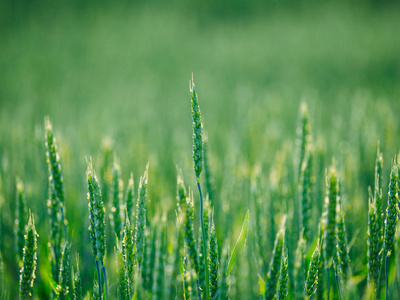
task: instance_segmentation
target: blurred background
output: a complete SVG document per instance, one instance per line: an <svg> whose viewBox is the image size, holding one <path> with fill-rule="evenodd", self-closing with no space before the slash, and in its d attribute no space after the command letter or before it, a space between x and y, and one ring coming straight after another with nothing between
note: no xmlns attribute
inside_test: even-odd
<svg viewBox="0 0 400 300"><path fill-rule="evenodd" d="M44 116L50 116L60 148L64 174L67 216L74 238L73 251L90 261L85 174L86 166L85 157L92 156L98 170L102 161L102 149L110 143L120 159L124 182L133 170L135 185L149 160L150 164L149 193L153 204L149 209L150 218L162 207L169 212L169 223L174 224L176 165L182 167L187 183L194 186L191 155L191 125L189 81L193 72L209 144L211 162L219 194L223 194L227 174L236 174L238 178L248 178L254 165L261 164L265 178L269 178L269 171L286 155L292 159L300 102L306 102L309 108L313 137L324 153L323 165L328 166L334 155L341 170L344 181L351 185L345 197L356 203L359 214L349 211L349 236L359 231L363 240L366 231L367 187L373 183L374 162L378 139L385 158L385 175L389 172L391 158L399 151L400 83L400 6L398 1L355 0L345 1L244 1L131 1L0 1L0 89L1 237L0 250L4 255L11 282L16 283L18 270L12 256L15 185L15 177L20 176L25 183L27 205L38 215L37 224L42 242L47 238L46 227L47 172L44 142ZM248 199L239 195L232 210L235 236L250 205ZM84 291L92 285L92 269L83 267L84 273ZM49 292L49 285L42 282L39 268L40 296ZM354 245L360 251L366 251L364 241Z"/></svg>

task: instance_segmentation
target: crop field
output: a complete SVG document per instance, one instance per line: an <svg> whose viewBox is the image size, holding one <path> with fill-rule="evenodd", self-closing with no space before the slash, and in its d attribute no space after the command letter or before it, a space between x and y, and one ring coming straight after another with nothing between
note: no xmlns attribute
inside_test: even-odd
<svg viewBox="0 0 400 300"><path fill-rule="evenodd" d="M7 1L0 4L0 299L163 299L209 300L222 299L400 299L400 6L394 1L301 1L206 1L196 3L149 1L84 2L80 1Z"/></svg>

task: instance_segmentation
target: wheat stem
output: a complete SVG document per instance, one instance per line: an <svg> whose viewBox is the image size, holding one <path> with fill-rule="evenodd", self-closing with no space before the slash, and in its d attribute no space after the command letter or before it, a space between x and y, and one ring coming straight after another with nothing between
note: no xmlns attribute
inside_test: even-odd
<svg viewBox="0 0 400 300"><path fill-rule="evenodd" d="M385 283L386 287L385 292L385 299L388 300L389 298L389 292L388 275L388 266L389 256L386 256L385 265Z"/></svg>
<svg viewBox="0 0 400 300"><path fill-rule="evenodd" d="M329 269L331 268L327 267L326 269L327 275L327 300L331 299L330 298L330 274Z"/></svg>
<svg viewBox="0 0 400 300"><path fill-rule="evenodd" d="M102 270L103 274L104 284L105 299L108 300L108 292L107 281L106 270L104 265L102 262Z"/></svg>
<svg viewBox="0 0 400 300"><path fill-rule="evenodd" d="M203 248L203 256L205 267L206 282L205 299L209 300L209 273L208 258L207 260L208 255L207 238L207 237L204 224L204 209L203 200L200 182L198 180L197 185L200 197L200 213L201 225Z"/></svg>
<svg viewBox="0 0 400 300"><path fill-rule="evenodd" d="M98 286L99 300L102 298L102 290L101 277L100 272L99 261L97 260L95 261L98 277Z"/></svg>

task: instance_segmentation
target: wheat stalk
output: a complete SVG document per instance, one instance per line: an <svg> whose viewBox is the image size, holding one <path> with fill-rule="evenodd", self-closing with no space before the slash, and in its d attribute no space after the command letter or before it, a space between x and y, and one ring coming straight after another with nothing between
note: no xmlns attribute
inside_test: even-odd
<svg viewBox="0 0 400 300"><path fill-rule="evenodd" d="M118 280L117 293L118 299L123 300L128 300L130 299L130 295L129 290L130 290L128 278L129 274L126 269L126 265L124 256L123 243L118 241L120 240L116 237L117 241L116 257L117 263Z"/></svg>
<svg viewBox="0 0 400 300"><path fill-rule="evenodd" d="M191 98L192 114L193 144L193 162L194 168L200 199L200 217L202 237L202 259L204 262L205 268L205 292L205 299L208 300L209 298L209 272L208 259L207 234L204 222L204 208L203 199L200 181L201 179L201 174L203 167L203 134L202 130L203 126L201 120L201 116L197 93L196 92L195 85L193 79L193 73L192 75L192 79L190 83L190 92Z"/></svg>
<svg viewBox="0 0 400 300"><path fill-rule="evenodd" d="M384 241L384 250L386 254L385 270L386 276L386 299L388 299L389 295L388 265L389 258L392 253L395 235L398 215L398 209L397 204L398 200L398 196L397 192L398 188L398 169L397 164L393 163L390 176L389 190L388 195L388 202L386 212L385 228Z"/></svg>
<svg viewBox="0 0 400 300"><path fill-rule="evenodd" d="M70 247L67 241L64 246L62 254L60 267L58 279L59 285L59 299L62 300L67 299L69 298L70 274L69 266L70 258Z"/></svg>
<svg viewBox="0 0 400 300"><path fill-rule="evenodd" d="M64 194L64 187L60 155L58 151L58 148L56 140L53 134L52 126L48 117L45 117L45 140L47 161L49 172L49 181L51 181L54 187L55 194L57 198L58 205L61 212L61 218L63 226L64 232L64 237L67 241L67 230L66 226L67 222L65 217Z"/></svg>
<svg viewBox="0 0 400 300"><path fill-rule="evenodd" d="M318 277L318 268L320 256L319 241L312 255L307 275L305 286L305 290L309 299L310 298L315 292L317 287Z"/></svg>
<svg viewBox="0 0 400 300"><path fill-rule="evenodd" d="M114 156L114 161L112 169L112 197L110 219L113 232L120 240L123 227L122 229L123 224L122 219L122 210L121 210L123 194L123 182L121 176L120 165L118 159Z"/></svg>
<svg viewBox="0 0 400 300"><path fill-rule="evenodd" d="M27 231L25 235L25 244L23 250L22 267L20 271L19 292L19 297L21 300L26 299L31 295L31 289L33 286L34 280L36 276L35 272L37 263L37 239L38 235L35 226L34 219L31 213L29 211L29 218L28 222Z"/></svg>
<svg viewBox="0 0 400 300"><path fill-rule="evenodd" d="M148 163L147 165L144 174L140 179L139 183L138 196L138 200L136 206L136 212L135 235L136 259L140 267L143 261L144 247L145 242L144 239L144 235L146 227L146 211L147 193L148 171Z"/></svg>
<svg viewBox="0 0 400 300"><path fill-rule="evenodd" d="M214 299L214 297L216 294L218 289L219 273L219 264L218 245L215 227L214 220L213 216L211 219L211 226L209 244L209 263L210 285L210 299Z"/></svg>
<svg viewBox="0 0 400 300"><path fill-rule="evenodd" d="M283 228L277 233L272 254L266 281L265 298L267 300L272 300L275 296L277 292L277 284L279 280L280 271L284 240L284 230Z"/></svg>
<svg viewBox="0 0 400 300"><path fill-rule="evenodd" d="M306 241L303 236L303 232L302 232L299 238L295 256L295 261L294 270L293 274L295 282L295 292L296 298L301 299L305 298L304 290L305 274L306 271L305 266L305 261Z"/></svg>
<svg viewBox="0 0 400 300"><path fill-rule="evenodd" d="M278 300L286 300L288 296L288 255L286 247L284 247L283 253L282 255L280 273L279 277L278 296Z"/></svg>
<svg viewBox="0 0 400 300"><path fill-rule="evenodd" d="M101 263L104 279L104 281L106 300L108 296L106 272L105 270L104 261L106 245L106 236L105 232L106 228L105 217L105 209L100 188L95 171L94 171L91 160L88 160L87 177L88 188L89 210L90 226L89 228L93 253L95 257L96 266L98 275L99 293L100 299L102 295L102 288L99 263Z"/></svg>
<svg viewBox="0 0 400 300"><path fill-rule="evenodd" d="M17 177L16 192L16 211L15 226L16 246L17 260L20 264L22 262L23 254L23 250L25 242L24 236L26 231L26 212L24 196L24 187L22 181Z"/></svg>
<svg viewBox="0 0 400 300"><path fill-rule="evenodd" d="M77 268L75 272L73 272L73 292L74 300L83 300L82 291L82 284L79 267L78 260L80 259L77 259Z"/></svg>

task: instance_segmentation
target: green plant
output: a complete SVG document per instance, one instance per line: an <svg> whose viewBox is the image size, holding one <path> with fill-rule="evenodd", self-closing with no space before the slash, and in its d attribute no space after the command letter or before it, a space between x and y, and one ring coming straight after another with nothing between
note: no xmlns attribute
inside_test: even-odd
<svg viewBox="0 0 400 300"><path fill-rule="evenodd" d="M117 158L115 156L112 171L112 196L111 209L110 220L114 235L121 239L123 220L122 222L123 216L122 202L123 194L123 182L121 178L120 164Z"/></svg>
<svg viewBox="0 0 400 300"><path fill-rule="evenodd" d="M329 271L332 265L333 256L337 254L335 250L336 246L336 208L338 200L339 188L338 184L338 180L335 167L333 165L329 171L327 179L327 194L325 198L325 203L324 234L323 243L324 257L324 261L327 274L327 296L329 300L330 294L330 284L329 286L330 278Z"/></svg>
<svg viewBox="0 0 400 300"><path fill-rule="evenodd" d="M129 300L130 298L129 290L130 290L128 277L128 273L125 266L126 264L124 260L124 254L123 247L122 243L117 240L116 259L117 259L118 279L118 284L117 291L118 299L123 300Z"/></svg>
<svg viewBox="0 0 400 300"><path fill-rule="evenodd" d="M77 261L77 268L75 272L73 272L73 292L74 300L83 300L82 291L82 283L79 269L79 265Z"/></svg>
<svg viewBox="0 0 400 300"><path fill-rule="evenodd" d="M104 278L105 294L107 299L107 284L106 273L104 263L105 252L106 246L106 238L105 231L106 227L105 218L105 209L100 188L95 171L94 171L91 160L88 161L87 176L88 190L90 227L89 227L92 249L95 259L98 276L99 294L100 299L102 295L102 286L101 281L100 268L99 263L101 263Z"/></svg>
<svg viewBox="0 0 400 300"><path fill-rule="evenodd" d="M188 260L186 255L183 255L182 258L182 271L183 291L183 296L185 300L187 300L191 299L191 279L189 267Z"/></svg>
<svg viewBox="0 0 400 300"><path fill-rule="evenodd" d="M156 254L154 270L153 287L152 296L153 300L162 299L164 294L165 282L164 277L165 279L165 262L166 258L165 251L166 239L167 239L166 235L165 218L161 222L161 227L158 231L156 245Z"/></svg>
<svg viewBox="0 0 400 300"><path fill-rule="evenodd" d="M297 299L305 298L304 289L304 283L306 278L305 273L306 275L305 262L306 240L304 239L303 234L301 234L298 243L295 256L295 261L294 270L293 274L295 282L295 294Z"/></svg>
<svg viewBox="0 0 400 300"><path fill-rule="evenodd" d="M307 277L305 285L305 290L309 299L311 296L315 293L317 285L318 279L318 268L320 256L319 241L312 255L307 275Z"/></svg>
<svg viewBox="0 0 400 300"><path fill-rule="evenodd" d="M59 275L58 279L59 285L59 299L65 299L69 298L70 276L70 267L69 263L70 259L70 247L68 243L69 242L66 242L63 249L61 260Z"/></svg>
<svg viewBox="0 0 400 300"><path fill-rule="evenodd" d="M35 274L37 262L37 234L35 226L34 219L31 213L29 213L29 217L26 235L25 236L25 244L23 250L22 267L20 271L19 292L19 299L28 299L29 296L31 296L31 292L36 274Z"/></svg>
<svg viewBox="0 0 400 300"><path fill-rule="evenodd" d="M210 253L209 256L209 265L210 271L209 269L210 279L210 299L214 299L214 297L216 294L218 289L219 275L219 264L218 245L215 227L214 220L213 216L211 219L211 226L209 244Z"/></svg>
<svg viewBox="0 0 400 300"><path fill-rule="evenodd" d="M398 183L398 172L397 165L394 163L391 170L389 187L388 198L388 203L386 211L385 229L384 240L384 247L386 258L385 267L386 277L386 299L388 299L389 290L388 269L388 261L393 249L394 240L395 236L397 220L398 216L398 208L396 205L398 201L397 187Z"/></svg>
<svg viewBox="0 0 400 300"><path fill-rule="evenodd" d="M196 93L194 81L193 82L193 75L190 84L190 89L191 101L192 113L193 145L193 162L194 168L200 199L200 218L202 237L202 253L201 258L204 262L205 270L205 299L209 300L209 271L208 260L207 233L204 221L204 206L202 193L200 181L201 179L201 174L203 167L203 126L201 120L201 116L197 93Z"/></svg>
<svg viewBox="0 0 400 300"><path fill-rule="evenodd" d="M286 247L285 247L283 251L283 256L282 254L280 273L279 279L278 294L278 300L284 300L288 298L288 255Z"/></svg>
<svg viewBox="0 0 400 300"><path fill-rule="evenodd" d="M46 154L49 173L49 180L54 188L54 193L56 197L57 201L57 205L60 210L61 214L61 221L63 226L64 232L64 239L67 240L67 229L66 225L67 223L65 215L64 194L64 186L63 177L62 173L61 160L56 140L54 136L52 126L48 117L45 117L45 136Z"/></svg>
<svg viewBox="0 0 400 300"><path fill-rule="evenodd" d="M58 275L62 253L61 247L62 237L62 225L61 214L59 208L59 203L58 203L55 191L54 184L50 176L48 182L49 187L47 205L48 209L49 225L50 232L49 237L50 241L50 259L52 274L52 278L58 283Z"/></svg>
<svg viewBox="0 0 400 300"><path fill-rule="evenodd" d="M348 245L345 227L344 216L343 210L340 203L339 198L338 199L337 209L336 216L337 220L336 221L336 233L337 245L336 243L338 265L340 269L340 272L343 278L344 282L347 282L350 274L350 262Z"/></svg>
<svg viewBox="0 0 400 300"><path fill-rule="evenodd" d="M126 208L128 219L133 220L134 208L134 184L133 173L131 173L130 176L126 190L125 195L125 200Z"/></svg>
<svg viewBox="0 0 400 300"><path fill-rule="evenodd" d="M297 128L297 158L296 156L297 162L297 175L299 179L300 177L301 171L305 157L310 145L312 137L311 136L311 126L309 122L308 111L307 105L304 103L302 103L300 109L299 124Z"/></svg>
<svg viewBox="0 0 400 300"><path fill-rule="evenodd" d="M312 187L313 189L312 180L312 175L313 165L312 163L313 155L310 150L307 150L303 159L300 172L299 183L299 205L301 209L300 216L302 227L302 232L303 238L307 241L310 239L311 227L312 203Z"/></svg>
<svg viewBox="0 0 400 300"><path fill-rule="evenodd" d="M126 271L127 274L126 279L129 289L130 288L133 282L134 269L135 265L134 249L133 238L133 232L132 227L129 220L128 213L126 213L124 229L123 231L122 248L123 254L122 252L123 258L123 266ZM129 294L130 294L130 290L128 289Z"/></svg>
<svg viewBox="0 0 400 300"><path fill-rule="evenodd" d="M273 299L277 292L277 285L279 278L283 248L284 240L284 229L281 229L277 234L271 259L267 276L265 294L265 300Z"/></svg>
<svg viewBox="0 0 400 300"><path fill-rule="evenodd" d="M16 208L15 229L17 261L21 262L23 257L23 250L25 242L24 236L26 231L25 226L26 228L26 223L27 219L26 216L26 212L24 196L24 189L22 181L17 177L16 192L16 204L17 202Z"/></svg>
<svg viewBox="0 0 400 300"><path fill-rule="evenodd" d="M379 285L379 281L383 254L383 237L384 223L382 205L382 178L383 158L378 147L378 149L375 167L375 181L374 192L373 194L370 187L368 191L369 192L368 229L368 237L367 241L368 247L368 281L370 292L375 294Z"/></svg>
<svg viewBox="0 0 400 300"><path fill-rule="evenodd" d="M135 233L135 237L134 242L135 240L136 254L136 259L140 268L143 261L144 249L145 246L144 235L146 228L146 211L147 193L148 171L148 163L147 165L144 174L140 179L139 183L138 200L136 206L136 214Z"/></svg>

